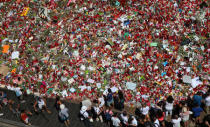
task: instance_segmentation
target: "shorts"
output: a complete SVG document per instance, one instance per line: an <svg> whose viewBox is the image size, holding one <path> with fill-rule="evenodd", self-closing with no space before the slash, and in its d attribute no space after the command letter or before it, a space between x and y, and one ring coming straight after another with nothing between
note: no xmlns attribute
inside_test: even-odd
<svg viewBox="0 0 210 127"><path fill-rule="evenodd" d="M60 117L61 121L66 121L70 118L67 117Z"/></svg>
<svg viewBox="0 0 210 127"><path fill-rule="evenodd" d="M111 104L113 104L113 98L111 101L107 101L107 106L109 106L110 108Z"/></svg>

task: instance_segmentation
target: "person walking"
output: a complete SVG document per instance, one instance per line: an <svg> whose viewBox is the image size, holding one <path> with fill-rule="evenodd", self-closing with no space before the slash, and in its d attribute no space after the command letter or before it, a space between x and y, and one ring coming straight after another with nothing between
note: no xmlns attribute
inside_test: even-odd
<svg viewBox="0 0 210 127"><path fill-rule="evenodd" d="M63 123L67 126L69 126L70 123L69 118L69 113L67 112L69 112L68 108L66 108L64 104L61 104L60 106L60 110L58 115L60 120L63 122L65 122Z"/></svg>
<svg viewBox="0 0 210 127"><path fill-rule="evenodd" d="M90 117L88 112L87 111L87 107L86 106L82 106L80 112L80 118L84 123L85 127L91 127L90 122L90 118L89 120Z"/></svg>

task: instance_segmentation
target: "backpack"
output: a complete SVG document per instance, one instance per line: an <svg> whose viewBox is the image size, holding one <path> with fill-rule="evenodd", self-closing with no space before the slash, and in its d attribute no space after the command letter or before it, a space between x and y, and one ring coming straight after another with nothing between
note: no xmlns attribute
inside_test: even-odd
<svg viewBox="0 0 210 127"><path fill-rule="evenodd" d="M60 120L63 121L67 118L65 115L66 114L60 113L59 116Z"/></svg>
<svg viewBox="0 0 210 127"><path fill-rule="evenodd" d="M83 114L85 113L84 111L81 115L80 111L78 116L81 121L85 120L86 119Z"/></svg>
<svg viewBox="0 0 210 127"><path fill-rule="evenodd" d="M109 112L105 112L104 116L105 114L105 118L107 121L111 120L111 116L112 117L110 113Z"/></svg>

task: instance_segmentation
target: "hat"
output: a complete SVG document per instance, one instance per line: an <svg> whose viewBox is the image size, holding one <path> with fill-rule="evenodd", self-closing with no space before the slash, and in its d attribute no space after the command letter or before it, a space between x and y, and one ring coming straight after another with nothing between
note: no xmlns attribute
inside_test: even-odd
<svg viewBox="0 0 210 127"><path fill-rule="evenodd" d="M61 103L60 108L62 111L65 107L65 105L63 104L62 105Z"/></svg>
<svg viewBox="0 0 210 127"><path fill-rule="evenodd" d="M87 108L86 106L82 106L81 110L84 112L88 109Z"/></svg>

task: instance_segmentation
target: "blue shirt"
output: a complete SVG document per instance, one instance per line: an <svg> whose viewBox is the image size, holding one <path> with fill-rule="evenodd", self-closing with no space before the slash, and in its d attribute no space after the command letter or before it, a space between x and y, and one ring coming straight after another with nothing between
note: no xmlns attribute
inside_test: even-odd
<svg viewBox="0 0 210 127"><path fill-rule="evenodd" d="M204 110L200 107L194 107L196 108L192 108L192 110L194 117L196 117L200 116L200 113Z"/></svg>
<svg viewBox="0 0 210 127"><path fill-rule="evenodd" d="M112 94L110 92L107 96L107 101L110 102L112 101Z"/></svg>

